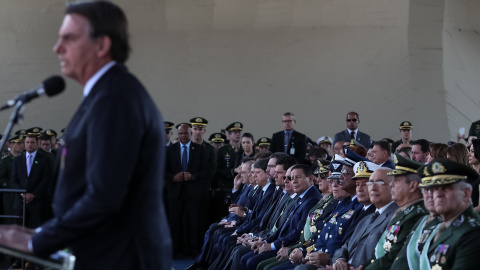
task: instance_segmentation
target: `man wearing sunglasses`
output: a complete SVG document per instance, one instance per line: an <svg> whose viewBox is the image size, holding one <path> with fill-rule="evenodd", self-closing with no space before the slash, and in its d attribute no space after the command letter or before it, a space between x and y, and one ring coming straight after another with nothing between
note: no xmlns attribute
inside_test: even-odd
<svg viewBox="0 0 480 270"><path fill-rule="evenodd" d="M347 129L343 131L339 132L335 134L334 139L333 146L338 141L342 141L349 142L353 140L361 144L363 147L368 148L371 142L370 136L367 134L359 131L358 126L360 122L358 113L354 112L349 112L346 117L346 121Z"/></svg>

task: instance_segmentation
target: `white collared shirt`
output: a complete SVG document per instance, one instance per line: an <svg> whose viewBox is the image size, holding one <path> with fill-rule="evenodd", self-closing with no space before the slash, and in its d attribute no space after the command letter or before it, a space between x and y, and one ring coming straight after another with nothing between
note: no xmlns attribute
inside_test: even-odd
<svg viewBox="0 0 480 270"><path fill-rule="evenodd" d="M116 64L116 61L111 61L105 65L100 69L91 77L89 79L85 85L84 87L83 94L84 98L87 97L90 92L96 83L110 68Z"/></svg>
<svg viewBox="0 0 480 270"><path fill-rule="evenodd" d="M393 201L388 204L379 209L376 210L380 213L378 214L381 214L385 211L388 206L389 206L393 203L395 202Z"/></svg>

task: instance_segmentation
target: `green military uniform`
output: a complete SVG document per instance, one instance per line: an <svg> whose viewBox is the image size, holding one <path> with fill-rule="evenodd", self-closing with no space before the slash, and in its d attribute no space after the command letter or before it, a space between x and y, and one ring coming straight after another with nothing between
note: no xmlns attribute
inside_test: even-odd
<svg viewBox="0 0 480 270"><path fill-rule="evenodd" d="M473 123L472 124L469 130L469 132L468 136L477 136L475 137L480 138L480 120L477 121Z"/></svg>
<svg viewBox="0 0 480 270"><path fill-rule="evenodd" d="M233 182L235 174L234 172L235 166L235 157L236 153L234 149L230 143L226 145L221 147L217 152L216 158L217 158L216 164L217 164L214 180L211 185L213 201L215 209L215 213L214 216L219 218L226 215L227 213L229 202L228 204L228 199L230 195L233 188ZM243 124L236 122L229 125L225 130L232 131L242 130Z"/></svg>
<svg viewBox="0 0 480 270"><path fill-rule="evenodd" d="M407 239L406 243L398 254L395 260L390 269L391 270L400 270L419 269L420 257L423 247L428 239L432 237L435 234L437 225L442 222L442 218L438 216L431 218L430 215L426 215L418 221L415 225L413 230Z"/></svg>
<svg viewBox="0 0 480 270"><path fill-rule="evenodd" d="M423 247L427 241L431 240L436 232L437 225L442 222L442 218L438 215L434 216L429 215L425 216L418 221L402 249L399 253L390 269L393 270L400 270L419 269L420 257ZM422 183L432 180L432 172L428 170L426 165L419 167L417 171L422 180L419 186L424 187Z"/></svg>
<svg viewBox="0 0 480 270"><path fill-rule="evenodd" d="M389 269L406 242L407 238L417 222L421 218L429 213L426 209L424 205L423 199L418 199L398 209L377 243L373 257L371 261L364 264L364 268L367 270L382 269ZM421 167L423 164L403 157L395 153L394 162L395 160L395 169L386 174L396 176L417 173L417 169Z"/></svg>
<svg viewBox="0 0 480 270"><path fill-rule="evenodd" d="M393 262L405 243L408 236L409 235L418 219L428 214L428 212L425 208L423 202L423 198L408 206L400 208L396 213L396 214L389 223L386 230L379 240L375 249L374 255L371 261L364 264L365 270L380 269L389 269Z"/></svg>
<svg viewBox="0 0 480 270"><path fill-rule="evenodd" d="M480 251L480 216L470 206L458 217L452 222L450 226L443 231L437 240L432 239L424 245L420 259L420 269L425 270L470 269L478 269L478 255ZM437 224L437 231L441 224Z"/></svg>
<svg viewBox="0 0 480 270"><path fill-rule="evenodd" d="M207 229L210 223L211 207L211 194L210 189L212 180L215 174L216 166L216 152L213 146L204 140L201 145L202 145L204 149L204 159L208 165L207 173L205 174L204 187L206 212L205 215L208 218L205 218L205 224L202 225ZM198 128L205 129L208 122L205 118L199 117L195 117L190 120L192 127Z"/></svg>
<svg viewBox="0 0 480 270"><path fill-rule="evenodd" d="M405 129L408 130L413 130L413 125L408 121L404 121L400 123L399 130ZM393 142L391 145L391 152L394 153L396 152L397 147L401 144L403 144L403 141L401 140L400 140ZM411 146L414 142L415 141L410 141L409 143Z"/></svg>
<svg viewBox="0 0 480 270"><path fill-rule="evenodd" d="M420 265L419 269L424 270L476 269L478 269L478 256L480 249L480 216L473 210L472 206L465 203L469 198L450 197L446 202L451 204L453 200L463 201L461 205L467 205L464 211L459 215L448 220L444 221L436 226L432 236L428 238L423 247L420 257ZM422 179L422 186L428 188L433 188L441 186L450 186L459 182L473 183L478 177L478 173L472 168L463 164L444 159L434 159L424 168L434 175L428 179ZM448 211L453 211L456 209L451 209Z"/></svg>

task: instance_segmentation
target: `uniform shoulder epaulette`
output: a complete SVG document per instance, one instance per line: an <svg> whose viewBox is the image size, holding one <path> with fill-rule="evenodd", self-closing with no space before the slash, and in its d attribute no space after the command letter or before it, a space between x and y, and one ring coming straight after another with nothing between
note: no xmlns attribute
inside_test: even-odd
<svg viewBox="0 0 480 270"><path fill-rule="evenodd" d="M473 217L468 217L468 223L469 223L471 227L480 227L480 221L477 219Z"/></svg>

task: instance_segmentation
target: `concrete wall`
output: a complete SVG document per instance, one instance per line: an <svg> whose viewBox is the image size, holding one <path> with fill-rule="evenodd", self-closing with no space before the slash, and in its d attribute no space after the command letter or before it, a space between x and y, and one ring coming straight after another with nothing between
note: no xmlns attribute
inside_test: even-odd
<svg viewBox="0 0 480 270"><path fill-rule="evenodd" d="M404 120L414 121L414 138L426 137L434 141L447 141L454 135L456 119L450 108L448 94L446 99L444 83L454 96L454 81L463 81L464 76L472 79L465 88L473 89L479 83L477 78L478 64L470 55L479 52L473 43L470 50L461 56L468 59L471 66L468 72L443 60L443 53L458 56L458 51L469 45L463 36L455 36L449 44L443 37L443 16L457 18L465 13L449 13L450 5L458 11L463 4L471 6L462 10L470 15L465 21L471 24L478 18L478 6L472 1L446 1L361 0L115 0L125 10L130 21L133 52L127 66L146 84L166 119L177 123L201 115L211 121L206 130L208 134L226 127L232 121L243 121L245 130L253 133L255 137L268 136L281 128L281 116L286 110L297 114L297 129L315 139L323 135L332 135L345 127L344 117L347 111L354 110L360 113L360 129L376 139L398 136L398 124ZM4 0L0 13L0 101L5 100L35 85L50 75L60 73L56 57L51 51L63 16L64 0ZM67 80L67 92L58 97L34 101L26 106L24 128L37 125L58 130L65 126L81 99L81 87L71 80ZM465 116L464 123L474 119L478 106L466 106L464 101L458 110ZM5 125L9 115L5 111L0 116L0 129ZM451 76L447 72L456 72Z"/></svg>

